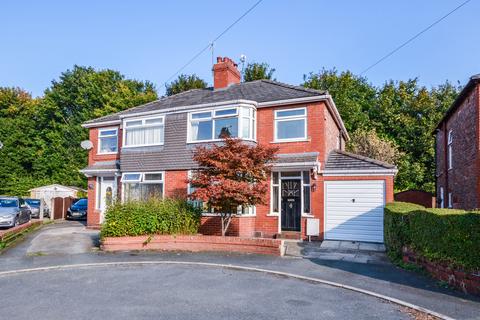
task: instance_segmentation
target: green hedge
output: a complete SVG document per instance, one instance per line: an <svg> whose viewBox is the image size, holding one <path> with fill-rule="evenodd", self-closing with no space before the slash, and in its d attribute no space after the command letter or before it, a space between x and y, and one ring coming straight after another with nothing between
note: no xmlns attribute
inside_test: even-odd
<svg viewBox="0 0 480 320"><path fill-rule="evenodd" d="M155 199L147 201L136 201L124 203L118 202L107 209L105 220L102 225L101 234L102 237L112 237L131 236L161 234L197 234L200 224L201 212L184 200L170 199L161 200Z"/></svg>
<svg viewBox="0 0 480 320"><path fill-rule="evenodd" d="M475 211L469 212L461 210L443 209L427 209L419 205L398 202L387 205L385 209L385 242L389 255L394 259L400 259L402 246L409 246L417 253L430 260L444 262L456 267L472 270L480 270L480 212Z"/></svg>

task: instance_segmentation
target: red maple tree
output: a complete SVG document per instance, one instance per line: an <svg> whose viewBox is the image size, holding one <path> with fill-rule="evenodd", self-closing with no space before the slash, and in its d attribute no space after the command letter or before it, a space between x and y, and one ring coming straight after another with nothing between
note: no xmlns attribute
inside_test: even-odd
<svg viewBox="0 0 480 320"><path fill-rule="evenodd" d="M248 144L239 139L226 137L222 143L209 146L200 146L195 150L193 158L199 165L200 169L188 180L194 190L189 196L191 200L200 200L204 202L221 216L222 236L225 236L233 215L237 213L237 208L257 205L266 203L268 188L267 180L271 170L271 163L274 159L278 148L267 146Z"/></svg>

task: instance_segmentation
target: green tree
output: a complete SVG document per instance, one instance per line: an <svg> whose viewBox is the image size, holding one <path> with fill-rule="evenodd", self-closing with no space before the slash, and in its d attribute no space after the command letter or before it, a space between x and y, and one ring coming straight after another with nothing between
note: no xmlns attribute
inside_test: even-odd
<svg viewBox="0 0 480 320"><path fill-rule="evenodd" d="M308 75L304 75L304 81L303 86L309 88L320 90L327 90L332 96L345 124L346 129L351 133L358 129L367 129L370 127L369 110L376 101L376 88L367 82L366 78L354 75L348 71L340 73L336 70L327 70L323 69L318 73L311 73Z"/></svg>
<svg viewBox="0 0 480 320"><path fill-rule="evenodd" d="M377 134L375 129L367 130L359 129L350 135L351 139L347 145L347 150L353 153L368 157L374 159L392 164L398 164L403 154L399 151L397 146L391 141L380 138Z"/></svg>
<svg viewBox="0 0 480 320"><path fill-rule="evenodd" d="M177 79L173 81L166 85L166 95L169 96L193 89L202 89L207 88L207 84L204 80L200 78L195 74L190 75L180 74Z"/></svg>
<svg viewBox="0 0 480 320"><path fill-rule="evenodd" d="M243 81L246 82L265 79L270 80L276 80L276 79L272 77L276 70L275 68L271 68L268 63L257 63L253 62L255 63L248 63L244 71L243 72Z"/></svg>

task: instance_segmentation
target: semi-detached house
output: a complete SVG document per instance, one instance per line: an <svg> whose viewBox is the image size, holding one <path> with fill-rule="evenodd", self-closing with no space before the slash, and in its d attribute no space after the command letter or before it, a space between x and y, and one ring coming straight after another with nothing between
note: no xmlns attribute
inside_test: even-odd
<svg viewBox="0 0 480 320"><path fill-rule="evenodd" d="M344 147L349 137L331 96L326 92L265 80L242 83L237 66L230 58L218 58L214 67L214 88L191 90L123 111L86 122L82 125L89 130L93 148L89 151L88 166L81 171L88 177L88 226L98 226L104 219L106 207L116 199L123 201L159 196L164 197L184 197L191 191L187 182L189 174L199 166L192 160L192 153L198 145L218 143L221 132L229 132L231 136L243 139L246 143L276 145L279 149L269 182L268 205L240 209L229 228L229 234L245 237L272 237L285 235L305 238L308 219L318 219L319 238L383 242L383 208L386 202L393 201L393 180L397 169L392 165L345 152ZM216 213L205 210L200 231L205 234L220 234L220 220Z"/></svg>

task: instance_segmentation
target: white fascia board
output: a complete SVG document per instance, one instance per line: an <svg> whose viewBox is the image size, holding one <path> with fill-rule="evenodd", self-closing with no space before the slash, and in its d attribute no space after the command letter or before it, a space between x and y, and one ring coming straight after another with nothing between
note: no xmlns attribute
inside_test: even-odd
<svg viewBox="0 0 480 320"><path fill-rule="evenodd" d="M320 168L320 162L295 162L291 163L281 163L273 164L272 166L272 170L275 171L280 171L286 169L294 170L295 169L300 169L311 168L316 169L317 173L318 172L318 168Z"/></svg>
<svg viewBox="0 0 480 320"><path fill-rule="evenodd" d="M121 120L112 120L110 121L99 122L91 123L85 123L81 125L81 127L86 128L101 127L115 125L121 124Z"/></svg>
<svg viewBox="0 0 480 320"><path fill-rule="evenodd" d="M200 109L217 107L228 106L236 107L241 106L252 106L257 107L257 102L250 100L245 100L242 99L238 100L232 100L212 103L184 106L169 108L162 109L135 113L122 115L118 116L122 119L127 118L131 118L146 115L159 114L163 114L167 113L170 114L178 112L192 111L196 111Z"/></svg>
<svg viewBox="0 0 480 320"><path fill-rule="evenodd" d="M325 170L322 172L323 176L370 176L395 175L399 171L396 169L380 169L376 170Z"/></svg>

